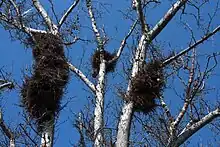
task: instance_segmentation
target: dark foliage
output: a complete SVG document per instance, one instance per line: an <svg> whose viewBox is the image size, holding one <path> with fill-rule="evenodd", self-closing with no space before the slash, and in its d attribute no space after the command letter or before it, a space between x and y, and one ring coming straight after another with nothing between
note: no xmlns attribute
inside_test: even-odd
<svg viewBox="0 0 220 147"><path fill-rule="evenodd" d="M33 56L35 60L35 63L33 67L33 76L26 78L21 91L22 101L25 108L29 113L31 117L36 119L38 124L39 129L43 122L49 122L55 114L58 113L60 106L60 101L62 97L64 88L68 81L69 77L69 71L67 61L64 54L64 50L59 37L49 34L41 34L37 33L39 34L34 34L35 42L36 44L33 49Z"/></svg>
<svg viewBox="0 0 220 147"><path fill-rule="evenodd" d="M144 63L143 65L143 69L142 67L137 74L132 80L132 84L129 96L123 97L128 101L133 101L134 103L134 110L138 112L148 113L153 111L157 105L155 99L161 96L162 91L165 84L164 74L163 70L161 66L161 61L159 60L153 60L148 63Z"/></svg>
<svg viewBox="0 0 220 147"><path fill-rule="evenodd" d="M98 75L101 61L100 60L101 51L97 50L96 50L92 57L92 64L93 72L92 76L95 78ZM108 61L107 62L111 60L115 57L115 54L114 53L112 54L107 51L104 50L103 52L104 54L104 60ZM116 62L116 61L109 64L107 64L106 70L107 74L109 72L114 72L115 66L116 66Z"/></svg>

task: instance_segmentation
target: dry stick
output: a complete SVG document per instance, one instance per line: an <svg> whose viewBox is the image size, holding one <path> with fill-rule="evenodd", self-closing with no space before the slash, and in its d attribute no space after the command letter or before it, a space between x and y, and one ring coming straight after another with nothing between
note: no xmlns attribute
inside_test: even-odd
<svg viewBox="0 0 220 147"><path fill-rule="evenodd" d="M82 72L70 63L68 61L68 63L70 70L74 72L87 86L95 93L96 92L96 88L94 84L85 76Z"/></svg>
<svg viewBox="0 0 220 147"><path fill-rule="evenodd" d="M37 10L43 18L47 25L49 29L52 34L56 35L58 34L58 30L57 26L53 23L46 11L39 1L40 0L32 0L33 4Z"/></svg>
<svg viewBox="0 0 220 147"><path fill-rule="evenodd" d="M169 64L173 61L177 59L179 57L183 55L191 50L197 46L202 43L209 38L215 34L219 31L220 31L220 25L214 29L211 33L209 33L201 38L201 39L197 41L192 45L183 50L176 55L168 59L163 62L163 66L165 66Z"/></svg>
<svg viewBox="0 0 220 147"><path fill-rule="evenodd" d="M74 2L69 8L66 12L62 17L59 22L58 27L59 28L60 28L67 18L72 11L77 5L80 0L75 0Z"/></svg>
<svg viewBox="0 0 220 147"><path fill-rule="evenodd" d="M15 140L13 132L6 126L3 120L3 116L1 110L0 113L0 126L2 130L6 135L10 141L9 145L11 146L9 147L15 147Z"/></svg>

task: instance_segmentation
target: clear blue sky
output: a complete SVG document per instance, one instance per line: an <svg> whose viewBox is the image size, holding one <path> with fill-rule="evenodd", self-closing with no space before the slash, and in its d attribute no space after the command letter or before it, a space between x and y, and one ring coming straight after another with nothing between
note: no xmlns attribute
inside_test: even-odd
<svg viewBox="0 0 220 147"><path fill-rule="evenodd" d="M75 144L78 139L78 134L72 126L73 118L73 114L70 112L78 113L83 107L83 105L87 103L88 96L91 96L84 84L72 75L65 95L63 99L63 104L68 101L70 101L61 113L57 126L55 147L63 147L70 146L70 142ZM32 61L31 49L25 49L24 46L17 41L11 41L9 33L2 28L0 28L0 68L3 67L5 71L12 73L11 77L21 84L23 77L23 70L31 67ZM107 33L111 39L107 48L107 50L112 51L118 48L122 39L127 32L131 22L124 19L121 13L119 10L125 11L130 4L128 1L117 0L103 0L103 2L107 2L111 5L102 5L95 3L98 9L102 9L106 7L107 11L104 10L105 13L102 20L98 19L98 25L102 27L104 26ZM177 51L186 47L189 40L189 32L185 31L179 22L179 14L166 28L158 37L157 40L161 42L163 49L167 54L168 50L174 49ZM22 111L18 106L20 99L19 94L19 90L14 90L10 91L6 91L3 95L3 98L0 103L5 113L3 118L13 127L16 123L21 121L18 111ZM65 51L73 64L80 67L84 72L89 73L91 68L89 64L90 59L90 55L95 48L94 44L84 45L78 44ZM163 15L169 8L169 2L163 2L163 5L156 9L149 8L150 10L146 15L146 20L153 26ZM216 51L219 49L220 44L216 41L220 36L216 35L214 41L201 46L198 52L202 53ZM165 98L167 102L173 104L171 108L176 113L180 105L180 101L170 92L168 90L165 94ZM200 133L193 138L193 147L200 140L204 141L206 137L212 134L204 128ZM69 0L57 2L55 4L57 12L63 12L64 9L67 8L71 1ZM85 26L91 26L87 16L84 13L80 15L80 22ZM92 32L85 28L83 28L81 35L82 38L90 38L93 36ZM188 20L193 20L190 17L187 21L192 28L196 30L195 22ZM205 9L203 13L210 11L214 8L211 2L210 5ZM210 85L220 86L215 80L210 80ZM119 76L117 81L112 82L110 81L109 84L124 81ZM217 17L214 27L220 24L220 21ZM201 36L201 32L196 31L196 35L197 39ZM115 97L115 95L107 94L108 98ZM108 80L115 80L111 74ZM120 62L116 71L120 71ZM81 64L81 59L83 56L83 64ZM74 10L75 14L80 10ZM171 47L167 47L170 42ZM193 12L191 8L186 8L188 9ZM182 90L180 86L178 90ZM114 94L117 90L113 90Z"/></svg>

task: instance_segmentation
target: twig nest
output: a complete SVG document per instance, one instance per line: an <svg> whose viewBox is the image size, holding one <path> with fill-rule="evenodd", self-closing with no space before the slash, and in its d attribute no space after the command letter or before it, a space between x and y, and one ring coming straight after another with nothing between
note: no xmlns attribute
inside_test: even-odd
<svg viewBox="0 0 220 147"><path fill-rule="evenodd" d="M62 42L59 36L56 36L52 34L38 33L34 33L33 35L36 42L35 42L33 50L33 56L35 60L37 60L43 56L58 55L56 56L62 57L64 58L65 56L63 48Z"/></svg>
<svg viewBox="0 0 220 147"><path fill-rule="evenodd" d="M133 101L134 105L134 110L140 112L146 113L146 114L153 111L157 105L155 99L160 97L162 93L163 89L164 85L165 87L165 82L163 68L161 67L161 63L163 63L159 60L153 60L148 63L144 63L143 66L144 67L140 69L137 74L132 80L131 90L129 92L129 96L125 96L125 100L129 101Z"/></svg>
<svg viewBox="0 0 220 147"><path fill-rule="evenodd" d="M60 108L60 101L62 97L64 88L68 82L69 76L69 71L68 67L67 60L64 55L64 50L60 40L58 37L50 34L37 34L35 37L36 44L33 50L33 55L35 60L35 64L33 65L34 71L32 76L26 78L21 91L22 101L25 108L29 113L31 117L37 120L38 125L39 129L42 123L50 121L59 110Z"/></svg>
<svg viewBox="0 0 220 147"><path fill-rule="evenodd" d="M94 78L98 75L101 62L100 59L101 51L97 50L96 50L92 57L92 65L93 71L92 75ZM115 56L114 52L113 54L112 54L107 51L104 50L103 52L104 56L104 60L108 61L107 62L112 60ZM114 72L115 66L116 66L116 62L116 61L109 64L107 64L106 69L107 74L109 72Z"/></svg>

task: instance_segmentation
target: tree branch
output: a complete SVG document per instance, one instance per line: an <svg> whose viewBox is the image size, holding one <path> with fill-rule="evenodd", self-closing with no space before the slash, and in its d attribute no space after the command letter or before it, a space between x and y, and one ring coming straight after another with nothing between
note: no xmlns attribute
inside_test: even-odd
<svg viewBox="0 0 220 147"><path fill-rule="evenodd" d="M130 29L128 33L122 41L120 46L116 55L113 59L108 62L108 64L112 64L110 63L114 62L120 58L121 54L122 53L125 46L128 38L129 38L133 31L138 21L139 20L136 20Z"/></svg>
<svg viewBox="0 0 220 147"><path fill-rule="evenodd" d="M62 17L59 22L58 27L59 28L60 28L67 18L72 11L77 5L80 0L75 0L74 2L69 8L66 12Z"/></svg>
<svg viewBox="0 0 220 147"><path fill-rule="evenodd" d="M39 1L40 0L32 0L33 4L37 10L43 18L47 25L49 29L52 34L57 35L58 31L58 30L57 26L53 23L46 11L43 7Z"/></svg>
<svg viewBox="0 0 220 147"><path fill-rule="evenodd" d="M11 19L7 17L7 15L2 12L0 12L0 20L4 21L8 26L13 27L11 26L15 27L15 28L20 30L29 35L31 35L31 32L48 33L44 30L35 29L25 26L20 20L19 22L14 19L12 21ZM19 17L18 15L17 17Z"/></svg>
<svg viewBox="0 0 220 147"><path fill-rule="evenodd" d="M14 86L12 82L6 82L8 83L4 83L0 85L0 90L4 89L5 88L9 88L10 89Z"/></svg>
<svg viewBox="0 0 220 147"><path fill-rule="evenodd" d="M87 86L95 93L96 91L95 85L85 76L82 72L70 63L68 61L68 63L70 70L74 72Z"/></svg>
<svg viewBox="0 0 220 147"><path fill-rule="evenodd" d="M2 130L3 131L10 141L9 145L11 146L9 147L15 147L15 140L13 132L5 125L3 118L2 112L0 110L0 126Z"/></svg>
<svg viewBox="0 0 220 147"><path fill-rule="evenodd" d="M142 3L141 5L141 0L134 0L134 2L137 12L139 19L141 24L142 32L146 32L144 31L148 32L149 31L145 29L148 29L146 27L145 18L143 12Z"/></svg>
<svg viewBox="0 0 220 147"><path fill-rule="evenodd" d="M152 30L148 33L150 40L153 40L165 27L175 15L178 11L188 0L178 0L168 11L160 21L156 24Z"/></svg>
<svg viewBox="0 0 220 147"><path fill-rule="evenodd" d="M186 93L185 102L181 110L174 123L173 124L174 129L173 127L174 130L176 127L180 122L185 114L190 103L193 97L191 96L192 92L192 86L194 81L195 71L195 49L192 51L194 51L192 57L193 55L192 60L192 66L190 67L190 71L189 75L188 84L186 88Z"/></svg>
<svg viewBox="0 0 220 147"><path fill-rule="evenodd" d="M169 120L170 124L173 123L173 118L170 112L170 110L166 103L165 102L162 96L160 98L159 96L160 102L165 112L167 117Z"/></svg>
<svg viewBox="0 0 220 147"><path fill-rule="evenodd" d="M220 110L218 107L217 109L211 112L205 116L199 121L195 123L189 127L184 129L184 131L180 133L175 141L167 145L169 147L177 147L181 145L182 144L196 132L202 128L210 122L216 118L220 116Z"/></svg>
<svg viewBox="0 0 220 147"><path fill-rule="evenodd" d="M102 49L103 45L103 41L102 41L100 33L99 33L97 25L95 19L92 9L91 0L86 0L86 4L88 9L89 14L92 24L93 31L96 37L96 40L98 44L98 48L101 47Z"/></svg>
<svg viewBox="0 0 220 147"><path fill-rule="evenodd" d="M220 25L214 29L211 33L209 33L201 38L201 39L197 41L192 45L183 50L176 55L172 57L171 57L163 62L163 66L166 66L167 65L178 58L179 57L183 55L199 45L200 44L202 43L209 38L215 34L219 31L220 31Z"/></svg>

